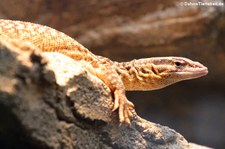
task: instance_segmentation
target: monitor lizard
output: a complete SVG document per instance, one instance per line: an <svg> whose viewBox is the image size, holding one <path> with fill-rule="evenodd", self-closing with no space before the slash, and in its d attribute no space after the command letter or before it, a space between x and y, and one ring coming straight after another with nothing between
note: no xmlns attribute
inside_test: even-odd
<svg viewBox="0 0 225 149"><path fill-rule="evenodd" d="M128 100L125 94L125 90L152 90L159 89L180 81L197 78L206 75L209 69L198 62L193 61L189 59L181 57L154 57L135 60L128 62L116 62L104 57L95 55L75 40L67 35L50 27L45 26L28 22L8 20L0 19L0 39L8 40L11 39L17 39L23 41L28 41L32 43L44 52L58 52L66 55L77 61L81 62L87 71L101 79L110 89L114 96L114 104L112 110L114 111L118 109L120 123L126 123L130 124L133 114L131 111L134 107L133 103Z"/></svg>

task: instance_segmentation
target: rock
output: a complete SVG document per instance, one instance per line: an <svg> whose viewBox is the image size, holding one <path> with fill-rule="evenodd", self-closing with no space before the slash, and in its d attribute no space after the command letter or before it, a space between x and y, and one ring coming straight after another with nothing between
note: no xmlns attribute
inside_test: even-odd
<svg viewBox="0 0 225 149"><path fill-rule="evenodd" d="M100 80L96 77L88 73L79 63L64 55L57 53L41 53L38 48L27 42L14 41L1 41L0 45L0 128L5 128L0 130L0 140L5 140L7 141L0 141L0 146L11 149L14 145L18 148L43 148L58 149L62 148L66 149L81 148L118 148L125 149L130 148L134 149L145 148L153 149L166 148L208 148L201 146L188 143L186 139L175 131L165 126L149 122L141 118L133 111L135 115L130 126L126 125L119 126L118 119L118 113L111 110L113 104L111 94L109 88Z"/></svg>

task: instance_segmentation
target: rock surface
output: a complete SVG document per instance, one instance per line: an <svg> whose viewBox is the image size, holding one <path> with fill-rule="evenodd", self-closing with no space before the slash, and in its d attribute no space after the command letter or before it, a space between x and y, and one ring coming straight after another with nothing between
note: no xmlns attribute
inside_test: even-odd
<svg viewBox="0 0 225 149"><path fill-rule="evenodd" d="M109 90L101 80L85 71L79 63L59 53L40 53L38 49L30 43L15 41L0 41L0 101L1 117L8 117L0 119L0 128L6 128L0 130L0 138L11 138L10 142L17 142L17 148L27 147L38 148L58 149L62 148L66 149L81 148L131 148L135 149L144 148L154 149L165 148L198 148L203 149L208 147L199 146L195 144L189 143L178 133L167 127L152 123L142 119L135 114L131 126L123 125L119 127L117 112L112 112L112 98ZM13 143L5 142L1 144L2 148L13 148Z"/></svg>

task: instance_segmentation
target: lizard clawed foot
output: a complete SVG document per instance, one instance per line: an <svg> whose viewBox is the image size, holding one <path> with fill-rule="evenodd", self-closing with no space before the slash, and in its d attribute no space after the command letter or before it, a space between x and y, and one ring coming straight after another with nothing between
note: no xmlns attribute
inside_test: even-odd
<svg viewBox="0 0 225 149"><path fill-rule="evenodd" d="M121 125L123 123L130 124L130 119L133 115L131 111L134 107L133 103L128 100L125 95L126 94L119 94L119 93L115 91L115 93L114 91L115 97L113 111L114 111L119 108L119 120Z"/></svg>

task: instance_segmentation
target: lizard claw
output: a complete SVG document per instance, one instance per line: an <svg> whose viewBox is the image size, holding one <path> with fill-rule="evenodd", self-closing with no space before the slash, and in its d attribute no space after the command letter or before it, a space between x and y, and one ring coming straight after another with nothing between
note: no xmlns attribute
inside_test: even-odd
<svg viewBox="0 0 225 149"><path fill-rule="evenodd" d="M113 111L114 111L119 108L119 120L121 125L123 123L130 124L130 119L133 115L131 111L131 109L135 108L134 107L133 103L128 100L124 94L117 94L119 93L115 91L115 97Z"/></svg>
<svg viewBox="0 0 225 149"><path fill-rule="evenodd" d="M119 108L119 98L115 98L114 103L113 110L111 111L114 111Z"/></svg>
<svg viewBox="0 0 225 149"><path fill-rule="evenodd" d="M131 123L130 119L133 115L133 112L132 114L131 109L133 109L133 107L134 107L132 103L126 99L125 102L122 103L119 107L119 119L121 124L124 123L131 125L129 124Z"/></svg>

